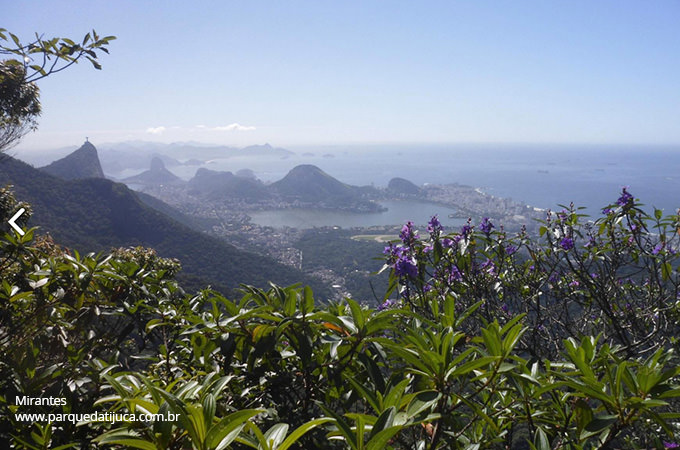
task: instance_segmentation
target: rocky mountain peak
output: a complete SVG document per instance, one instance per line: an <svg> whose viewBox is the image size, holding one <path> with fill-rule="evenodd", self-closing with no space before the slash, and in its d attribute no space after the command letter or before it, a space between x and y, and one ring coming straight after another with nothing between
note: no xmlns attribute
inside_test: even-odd
<svg viewBox="0 0 680 450"><path fill-rule="evenodd" d="M46 172L57 177L70 180L74 179L97 178L105 178L98 155L96 147L90 142L86 141L79 149L61 159L55 161L40 169Z"/></svg>

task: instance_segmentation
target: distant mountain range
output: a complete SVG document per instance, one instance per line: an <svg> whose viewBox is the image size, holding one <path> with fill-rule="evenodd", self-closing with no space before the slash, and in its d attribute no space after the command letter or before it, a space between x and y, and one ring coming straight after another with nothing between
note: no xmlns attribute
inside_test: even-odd
<svg viewBox="0 0 680 450"><path fill-rule="evenodd" d="M372 211L381 210L380 206L370 200L379 194L378 190L370 186L358 187L342 183L316 166L307 164L294 167L282 180L269 184L265 184L257 178L251 170L240 170L235 174L229 171L215 171L200 166L193 177L187 183L167 168L167 163L177 166L180 162L167 156L162 157L157 155L150 159L149 169L136 175L124 178L120 181L135 189L151 193L158 192L157 188L173 187L174 193L187 194L196 198L219 202L241 202L262 207L287 205L298 207L363 211ZM287 151L266 145L252 146L239 151L248 152L253 155L268 154ZM78 165L73 155L81 153L81 148L73 154L53 163L49 167L62 164L67 159L72 160L69 166L74 167ZM196 160L190 160L186 163L194 164Z"/></svg>
<svg viewBox="0 0 680 450"><path fill-rule="evenodd" d="M165 144L136 141L113 144L106 144L100 145L100 157L105 173L116 174L128 169L139 169L148 168L152 158L161 158L167 167L173 167L181 165L201 165L212 159L217 159L237 157L251 157L264 156L280 158L287 158L295 153L285 149L274 147L269 144L249 146L242 148L223 146L205 145L193 143L181 143ZM190 159L185 160L189 155Z"/></svg>
<svg viewBox="0 0 680 450"><path fill-rule="evenodd" d="M192 229L188 225L199 226L175 210L175 219L185 219L186 226L165 214L175 209L155 199L140 200L140 196L122 184L98 177L64 180L46 172L57 167L63 167L62 163L52 165L51 169L38 170L16 159L5 157L0 162L0 185L13 184L17 199L31 203L33 213L29 224L51 234L56 242L79 251L103 251L112 247L140 245L156 249L161 256L178 258L184 267L181 276L190 288L200 288L210 284L229 292L243 283L264 287L271 281L283 285L302 282L312 285L323 296L329 292L325 285L295 269L278 263L268 258L241 250L222 241ZM78 163L90 164L87 153L92 151L89 144L75 152L78 156L69 155L64 159L75 164L73 170L65 175L72 178L84 173Z"/></svg>
<svg viewBox="0 0 680 450"><path fill-rule="evenodd" d="M377 211L381 207L368 199L372 194L378 194L375 188L351 186L341 182L314 165L300 165L295 167L281 180L267 185L247 173L241 176L229 172L208 170L203 168L199 169L187 185L189 194L210 200L242 200L252 203L272 202L278 205L283 204L298 207L333 209L345 209L359 211Z"/></svg>
<svg viewBox="0 0 680 450"><path fill-rule="evenodd" d="M150 162L150 169L137 175L123 179L122 182L127 184L152 185L166 185L170 184L179 185L184 185L186 182L168 170L160 157L153 157Z"/></svg>

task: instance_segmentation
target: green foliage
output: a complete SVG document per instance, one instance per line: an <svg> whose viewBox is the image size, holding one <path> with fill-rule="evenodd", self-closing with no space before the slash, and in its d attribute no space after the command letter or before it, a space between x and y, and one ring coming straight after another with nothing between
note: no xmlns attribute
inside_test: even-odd
<svg viewBox="0 0 680 450"><path fill-rule="evenodd" d="M83 59L87 59L95 69L101 69L101 65L97 60L100 55L98 52L109 53L107 46L117 37L113 36L100 37L94 30L84 36L81 43L77 43L70 39L57 37L46 39L36 33L34 39L26 44L22 43L19 37L3 28L0 28L0 55L8 55L24 67L25 78L23 83L31 83L63 70Z"/></svg>
<svg viewBox="0 0 680 450"><path fill-rule="evenodd" d="M396 297L375 308L351 299L329 304L318 302L310 288L297 285L264 289L243 285L239 299L233 301L210 289L187 295L174 279L179 265L143 248L121 249L105 255L70 254L48 240L5 234L1 240L2 281L0 300L1 439L19 448L88 447L231 449L422 449L533 448L538 449L659 448L676 441L679 428L680 369L671 321L677 314L675 258L677 217L645 217L632 201L601 221L582 225L576 211L546 221L543 245L522 234L513 240L499 232L466 230L462 235L444 236L433 227L429 241L422 242L407 228L400 247L393 245L388 257ZM65 406L33 406L32 412L115 413L125 418L113 421L22 423L16 417L30 407L15 405L15 396L67 398ZM588 288L568 286L574 280L586 280L592 265L598 264L604 279L630 275L629 290L615 290L597 277L592 284L607 289L609 303ZM647 327L647 340L632 349L638 324L665 324L663 334ZM646 294L633 311L615 315L615 304ZM2 191L3 217L18 207L9 192ZM598 246L579 246L577 235L589 239L592 234ZM596 310L597 328L579 322ZM649 276L653 283L631 283ZM628 341L623 340L617 329L626 330ZM561 240L574 235L574 246ZM510 245L521 246L523 252L509 250ZM560 279L548 280L559 269ZM546 329L535 333L538 322ZM664 277L664 264L672 264Z"/></svg>
<svg viewBox="0 0 680 450"><path fill-rule="evenodd" d="M96 69L102 69L98 59L100 52L108 53L107 47L112 40L117 39L113 36L101 37L94 31L86 34L81 43L77 43L67 38L57 38L45 39L37 34L31 42L24 45L17 36L0 27L0 54L6 58L0 61L0 152L5 151L15 144L27 133L37 128L37 117L40 113L39 90L35 84L36 81L63 70L83 59L87 59Z"/></svg>

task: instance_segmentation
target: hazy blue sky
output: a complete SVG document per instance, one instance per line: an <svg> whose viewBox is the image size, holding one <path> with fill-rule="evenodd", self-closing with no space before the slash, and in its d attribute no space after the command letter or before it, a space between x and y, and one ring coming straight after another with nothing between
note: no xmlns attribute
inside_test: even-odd
<svg viewBox="0 0 680 450"><path fill-rule="evenodd" d="M188 140L235 145L270 142L276 145L384 142L489 142L680 143L680 3L676 1L440 1L241 1L237 2L65 1L3 1L1 25L28 41L34 32L80 39L92 27L102 35L117 35L99 72L84 64L40 82L44 111L38 132L24 139L23 148L45 148L81 143L86 135L96 143L134 139L170 142Z"/></svg>

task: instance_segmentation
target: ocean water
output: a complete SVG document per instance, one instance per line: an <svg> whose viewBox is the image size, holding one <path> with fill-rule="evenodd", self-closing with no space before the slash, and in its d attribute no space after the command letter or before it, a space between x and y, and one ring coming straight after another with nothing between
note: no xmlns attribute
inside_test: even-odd
<svg viewBox="0 0 680 450"><path fill-rule="evenodd" d="M436 145L394 145L344 146L289 148L297 154L286 158L228 158L211 160L205 167L215 170L228 170L251 169L265 182L277 181L297 164L313 164L347 184L385 186L392 177L403 177L417 184L431 183L435 184L456 183L478 187L492 195L511 198L536 207L556 209L558 205L573 202L578 206L586 207L589 214L597 215L604 206L616 201L623 186L650 208L653 206L673 214L680 206L680 147L638 146L512 145ZM177 174L187 179L195 173L196 167L171 168Z"/></svg>

